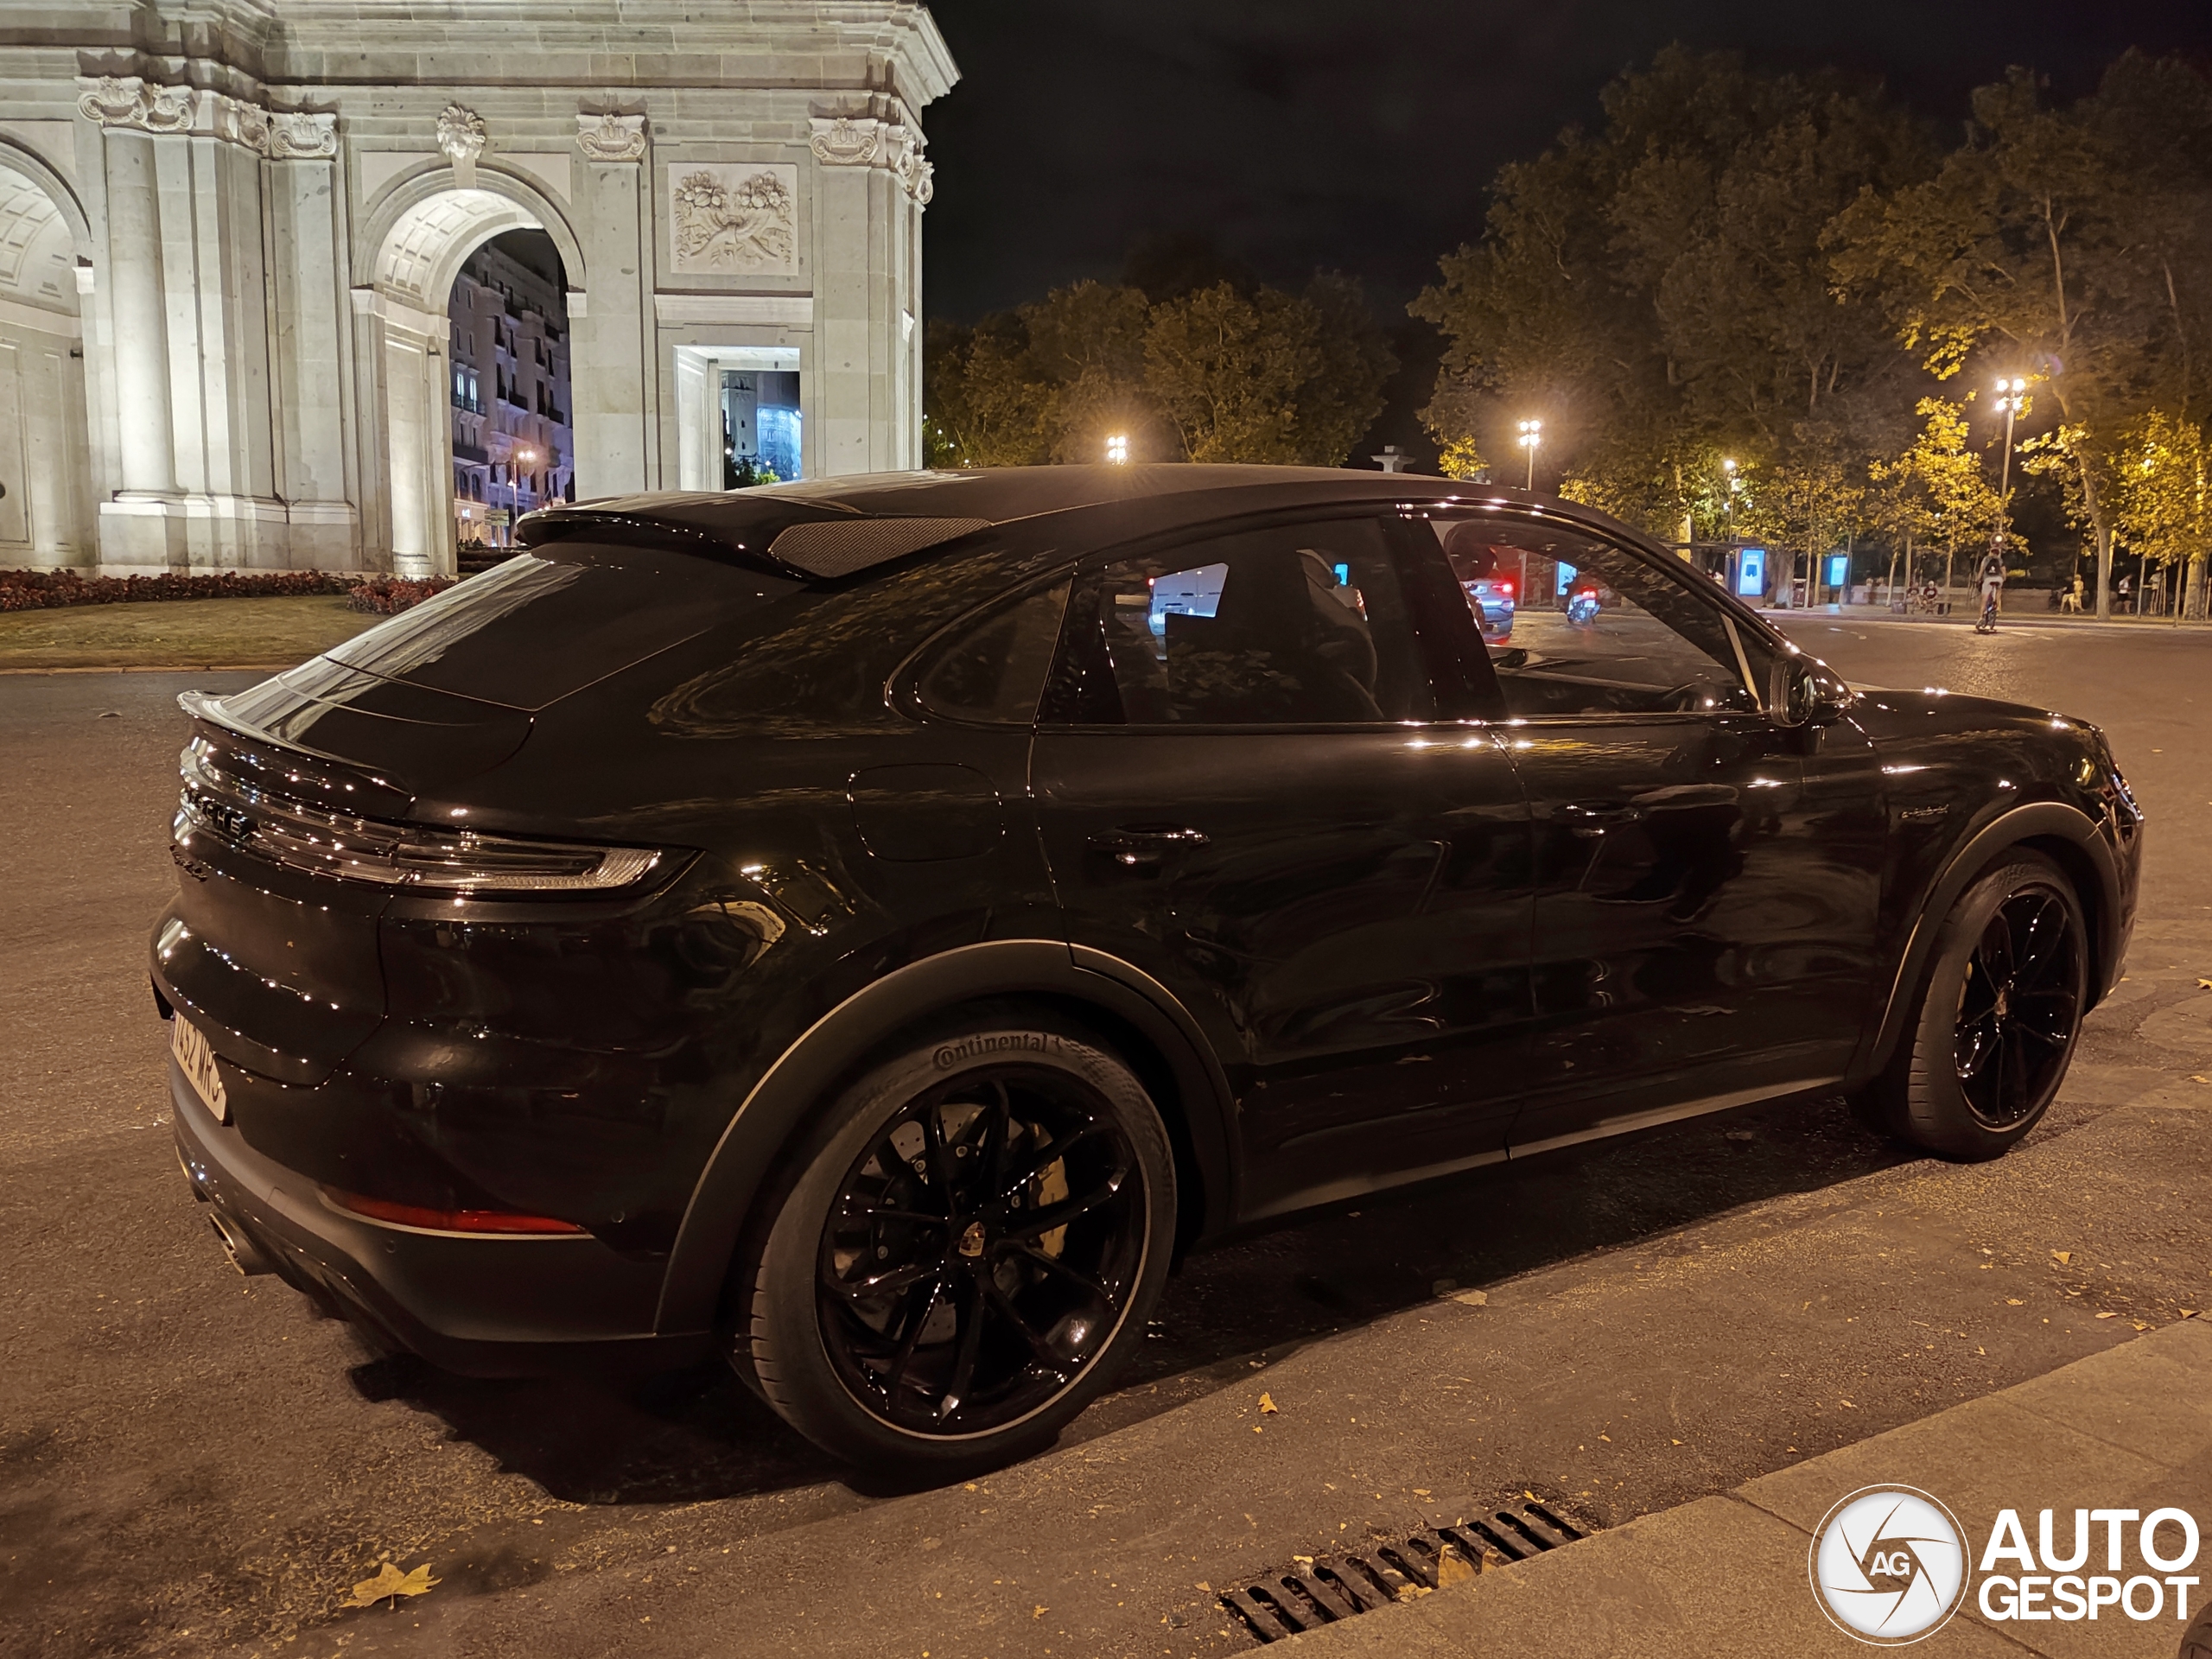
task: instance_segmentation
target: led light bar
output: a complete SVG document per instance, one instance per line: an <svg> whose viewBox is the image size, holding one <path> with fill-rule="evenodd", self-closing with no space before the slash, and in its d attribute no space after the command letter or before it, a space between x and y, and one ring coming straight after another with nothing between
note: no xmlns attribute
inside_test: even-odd
<svg viewBox="0 0 2212 1659"><path fill-rule="evenodd" d="M179 849L188 851L194 837L201 835L287 868L327 877L452 894L609 893L634 886L660 865L659 850L507 837L469 830L440 830L334 813L277 796L219 768L207 740L195 737L180 757L183 784L172 833Z"/></svg>
<svg viewBox="0 0 2212 1659"><path fill-rule="evenodd" d="M508 1211L478 1209L448 1210L413 1205L371 1198L327 1186L321 1192L333 1205L351 1213L391 1224L432 1231L512 1236L571 1236L586 1234L587 1229L566 1221Z"/></svg>

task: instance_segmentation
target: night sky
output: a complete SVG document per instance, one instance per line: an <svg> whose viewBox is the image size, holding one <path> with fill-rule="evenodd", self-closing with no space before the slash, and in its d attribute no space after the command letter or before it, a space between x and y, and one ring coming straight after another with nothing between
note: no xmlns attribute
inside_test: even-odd
<svg viewBox="0 0 2212 1659"><path fill-rule="evenodd" d="M1598 92L1621 68L1645 64L1666 43L1739 49L1763 68L1840 67L1882 80L1923 115L1952 124L1964 117L1968 91L2021 61L2047 71L2063 96L2090 89L2101 66L2127 46L2212 54L2212 6L2120 0L1575 0L1512 5L1402 0L938 0L931 6L964 79L924 114L938 192L925 219L927 302L932 314L969 321L1084 276L1113 279L1141 237L1204 234L1266 279L1294 284L1320 265L1363 276L1385 321L1433 275L1436 256L1478 232L1486 187L1501 162L1536 154L1568 123L1599 124Z"/></svg>

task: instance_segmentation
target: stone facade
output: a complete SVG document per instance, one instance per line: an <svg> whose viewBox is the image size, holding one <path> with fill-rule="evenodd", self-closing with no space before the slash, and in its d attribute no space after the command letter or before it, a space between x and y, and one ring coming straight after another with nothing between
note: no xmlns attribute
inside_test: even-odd
<svg viewBox="0 0 2212 1659"><path fill-rule="evenodd" d="M537 226L551 237L566 272L577 496L722 486L724 374L798 374L807 476L912 467L920 461L920 217L932 190L919 113L957 77L932 18L917 0L592 0L524 10L495 0L0 1L0 563L125 569L279 568L449 569L454 560L448 296L467 255L500 231Z"/></svg>

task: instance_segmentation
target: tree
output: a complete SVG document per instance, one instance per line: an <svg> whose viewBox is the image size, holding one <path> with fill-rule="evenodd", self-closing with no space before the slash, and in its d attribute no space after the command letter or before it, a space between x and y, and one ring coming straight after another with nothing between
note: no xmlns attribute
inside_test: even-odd
<svg viewBox="0 0 2212 1659"><path fill-rule="evenodd" d="M1396 365L1354 281L1321 273L1298 296L1261 285L1247 292L1226 281L1148 304L1141 289L1086 281L1052 291L1045 300L987 317L972 328L933 325L925 354L926 432L946 465L997 466L1100 461L1109 434L1126 435L1137 458L1339 464L1382 408L1382 385Z"/></svg>
<svg viewBox="0 0 2212 1659"><path fill-rule="evenodd" d="M2105 483L2113 447L2165 378L2192 375L2190 342L2202 337L2201 297L2184 302L2174 261L2187 235L2174 219L2177 200L2195 200L2201 220L2212 163L2212 87L2191 70L2128 54L2109 69L2096 94L2063 112L2045 106L2041 79L2023 68L1974 92L1968 141L1930 178L1885 194L1868 190L1837 223L1834 270L1849 291L1882 296L1903 341L1938 378L1948 378L1976 361L2045 385L2066 437L2041 445L2042 454L2070 468L2070 487L2095 542L2099 614L2107 613L2113 515ZM2146 152L2145 128L2173 154Z"/></svg>
<svg viewBox="0 0 2212 1659"><path fill-rule="evenodd" d="M1719 456L1757 457L1769 467L1824 467L1840 442L1856 461L1902 443L1903 377L1908 372L1878 306L1831 291L1820 248L1830 220L1866 188L1888 188L1930 171L1935 159L1921 131L1879 95L1832 79L1755 74L1736 55L1672 49L1606 89L1602 134L1568 130L1541 157L1500 171L1481 240L1441 260L1440 279L1410 308L1443 330L1450 344L1426 419L1440 441L1503 448L1516 419L1536 413L1545 420L1545 458L1563 472L1561 490L1666 536L1722 517Z"/></svg>
<svg viewBox="0 0 2212 1659"><path fill-rule="evenodd" d="M1893 458L1874 462L1871 467L1872 521L1904 546L1908 582L1911 581L1910 556L1916 546L1939 549L1945 554L1945 590L1948 596L1959 551L1985 543L2003 522L2002 505L1972 444L1967 408L1941 397L1927 397L1916 405L1923 426L1909 448Z"/></svg>
<svg viewBox="0 0 2212 1659"><path fill-rule="evenodd" d="M2116 542L2163 570L2171 565L2184 572L2180 612L2200 620L2207 614L2207 559L2212 550L2212 454L2203 427L2154 409L2133 427L2118 449L2112 493Z"/></svg>

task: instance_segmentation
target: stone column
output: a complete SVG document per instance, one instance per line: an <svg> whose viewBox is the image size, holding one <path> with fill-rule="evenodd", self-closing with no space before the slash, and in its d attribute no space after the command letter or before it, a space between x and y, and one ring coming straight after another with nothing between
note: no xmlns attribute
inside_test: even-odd
<svg viewBox="0 0 2212 1659"><path fill-rule="evenodd" d="M582 497L639 492L649 487L649 410L656 404L649 383L658 366L651 297L653 287L647 130L644 115L583 114L576 117L582 164L576 175L577 231L589 252L592 290L571 289L568 298L571 336L570 380L577 495Z"/></svg>
<svg viewBox="0 0 2212 1659"><path fill-rule="evenodd" d="M130 567L166 566L186 558L175 464L155 133L187 130L194 95L189 88L148 88L141 80L107 80L89 84L79 100L81 112L99 124L105 201L105 245L96 250L96 278L105 289L112 321L111 360L101 367L115 389L121 480L111 499L99 504L101 563Z"/></svg>
<svg viewBox="0 0 2212 1659"><path fill-rule="evenodd" d="M918 133L898 118L839 117L815 118L809 144L818 163L814 181L816 317L814 379L809 416L815 467L824 475L904 468L918 464L918 382L908 370L918 302L906 257L912 238L912 219L929 199L932 182Z"/></svg>
<svg viewBox="0 0 2212 1659"><path fill-rule="evenodd" d="M277 413L277 493L283 499L290 530L289 552L293 567L334 570L361 568L360 538L345 419L351 379L350 325L341 240L334 115L278 111L271 117L267 164L272 260L270 273L273 399Z"/></svg>

